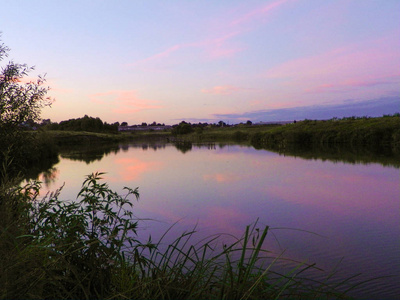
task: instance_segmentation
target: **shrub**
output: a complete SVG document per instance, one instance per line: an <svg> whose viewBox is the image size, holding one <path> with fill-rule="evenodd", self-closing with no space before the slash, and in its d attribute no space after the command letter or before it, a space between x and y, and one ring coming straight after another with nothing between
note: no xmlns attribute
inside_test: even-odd
<svg viewBox="0 0 400 300"><path fill-rule="evenodd" d="M173 134L175 135L180 134L185 134L192 133L194 130L191 125L192 124L187 123L184 121L183 120L180 124L173 128L172 133Z"/></svg>
<svg viewBox="0 0 400 300"><path fill-rule="evenodd" d="M238 130L233 133L233 139L236 141L244 141L248 139L249 138L249 134L245 132Z"/></svg>

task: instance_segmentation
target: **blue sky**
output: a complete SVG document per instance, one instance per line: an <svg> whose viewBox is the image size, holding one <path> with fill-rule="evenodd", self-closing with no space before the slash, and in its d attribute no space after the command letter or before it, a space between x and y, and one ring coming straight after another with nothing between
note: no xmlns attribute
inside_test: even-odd
<svg viewBox="0 0 400 300"><path fill-rule="evenodd" d="M35 70L29 76L46 73L47 83L51 88L49 95L56 99L52 106L43 110L42 117L57 121L81 117L86 114L108 122L125 121L131 124L154 121L173 125L182 120L193 122L217 122L221 120L229 123L288 120L295 119L319 119L348 116L375 116L400 112L400 0L346 0L192 1L87 1L14 0L2 2L0 13L1 41L11 49L8 59L34 66Z"/></svg>

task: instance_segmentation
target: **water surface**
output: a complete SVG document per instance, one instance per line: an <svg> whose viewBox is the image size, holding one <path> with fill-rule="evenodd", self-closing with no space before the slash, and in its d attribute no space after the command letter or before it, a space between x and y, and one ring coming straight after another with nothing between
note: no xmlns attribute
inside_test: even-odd
<svg viewBox="0 0 400 300"><path fill-rule="evenodd" d="M85 175L95 171L108 172L103 176L113 189L122 192L123 187L139 187L140 201L134 204L134 213L138 218L156 221L142 221L140 235L145 236L150 234L157 240L174 222L179 221L172 231L178 233L196 227L201 237L217 233L228 233L241 237L246 226L258 220L260 227L267 225L275 229L267 242L266 247L278 254L285 250L284 257L315 264L329 273L340 261L338 280L360 273L358 280L366 280L379 276L394 276L381 280L373 281L355 292L356 297L369 298L397 298L400 294L399 282L400 268L399 169L392 166L384 166L378 163L362 164L352 164L279 155L273 152L235 145L212 145L177 147L169 144L116 146L112 151L83 153L78 150L64 153L47 178L47 188L53 190L65 183L60 199L75 199ZM288 230L284 228L300 229L305 231Z"/></svg>

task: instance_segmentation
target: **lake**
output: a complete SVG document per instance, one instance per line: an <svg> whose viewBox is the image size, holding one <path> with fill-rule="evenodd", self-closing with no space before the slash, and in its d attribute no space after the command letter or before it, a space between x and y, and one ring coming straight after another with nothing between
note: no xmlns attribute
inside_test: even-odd
<svg viewBox="0 0 400 300"><path fill-rule="evenodd" d="M103 177L110 187L122 194L125 186L133 188L139 187L140 200L134 204L134 215L141 220L139 235L146 238L150 233L155 241L173 224L178 221L167 237L172 241L180 233L196 228L200 238L219 233L231 234L239 237L243 235L246 226L258 220L259 227L267 225L272 228L266 246L278 255L284 251L284 256L297 261L313 263L328 273L337 270L337 281L359 274L355 279L360 281L382 276L392 276L370 282L349 294L358 298L395 299L400 296L400 204L400 176L398 167L376 163L352 164L344 162L286 156L265 150L257 150L248 146L211 144L203 145L184 144L178 147L171 144L155 143L117 145L106 149L81 148L62 152L59 163L49 172L40 175L39 179L43 181L44 189L53 191L65 183L60 199L75 199L85 176L96 171L107 172ZM315 276L320 276L322 272L315 270Z"/></svg>

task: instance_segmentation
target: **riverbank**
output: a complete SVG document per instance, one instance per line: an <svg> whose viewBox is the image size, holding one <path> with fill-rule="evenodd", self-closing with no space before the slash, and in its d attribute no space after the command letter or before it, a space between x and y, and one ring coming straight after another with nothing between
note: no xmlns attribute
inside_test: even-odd
<svg viewBox="0 0 400 300"><path fill-rule="evenodd" d="M37 132L38 136L43 135L52 140L54 144L58 146L77 145L89 145L109 143L115 143L134 140L138 139L155 138L165 138L171 135L167 132L142 132L138 133L134 132L106 133L101 133L81 131L56 131L48 130L46 131Z"/></svg>
<svg viewBox="0 0 400 300"><path fill-rule="evenodd" d="M266 149L281 152L302 152L311 150L321 152L334 148L339 149L345 149L354 152L365 152L375 154L388 155L400 155L400 117L397 115L374 118L352 118L324 120L306 120L283 125L276 124L264 125L247 125L243 124L238 126L206 128L200 131L184 135L171 136L171 141L184 142L213 142L232 141L253 146L258 149Z"/></svg>
<svg viewBox="0 0 400 300"><path fill-rule="evenodd" d="M389 150L395 153L400 153L400 116L388 116L377 118L348 118L341 120L315 121L311 120L307 120L279 127L264 133L259 133L253 136L251 141L254 146L261 148L268 147L279 150L289 149L295 146L298 148L309 149L321 146L344 146L350 148L362 148L371 150L375 152L380 151L384 152Z"/></svg>
<svg viewBox="0 0 400 300"><path fill-rule="evenodd" d="M42 133L59 145L92 144L153 139L159 139L171 142L220 142L231 141L251 145L257 148L262 148L280 150L295 148L308 149L319 146L339 146L363 148L386 151L389 149L395 153L400 153L400 116L396 115L376 118L353 118L322 120L307 120L285 124L252 125L244 124L223 127L215 126L209 126L200 128L193 125L194 129L191 133L183 134L174 134L174 130L156 131L138 131L111 133L100 133L80 131L43 131Z"/></svg>

